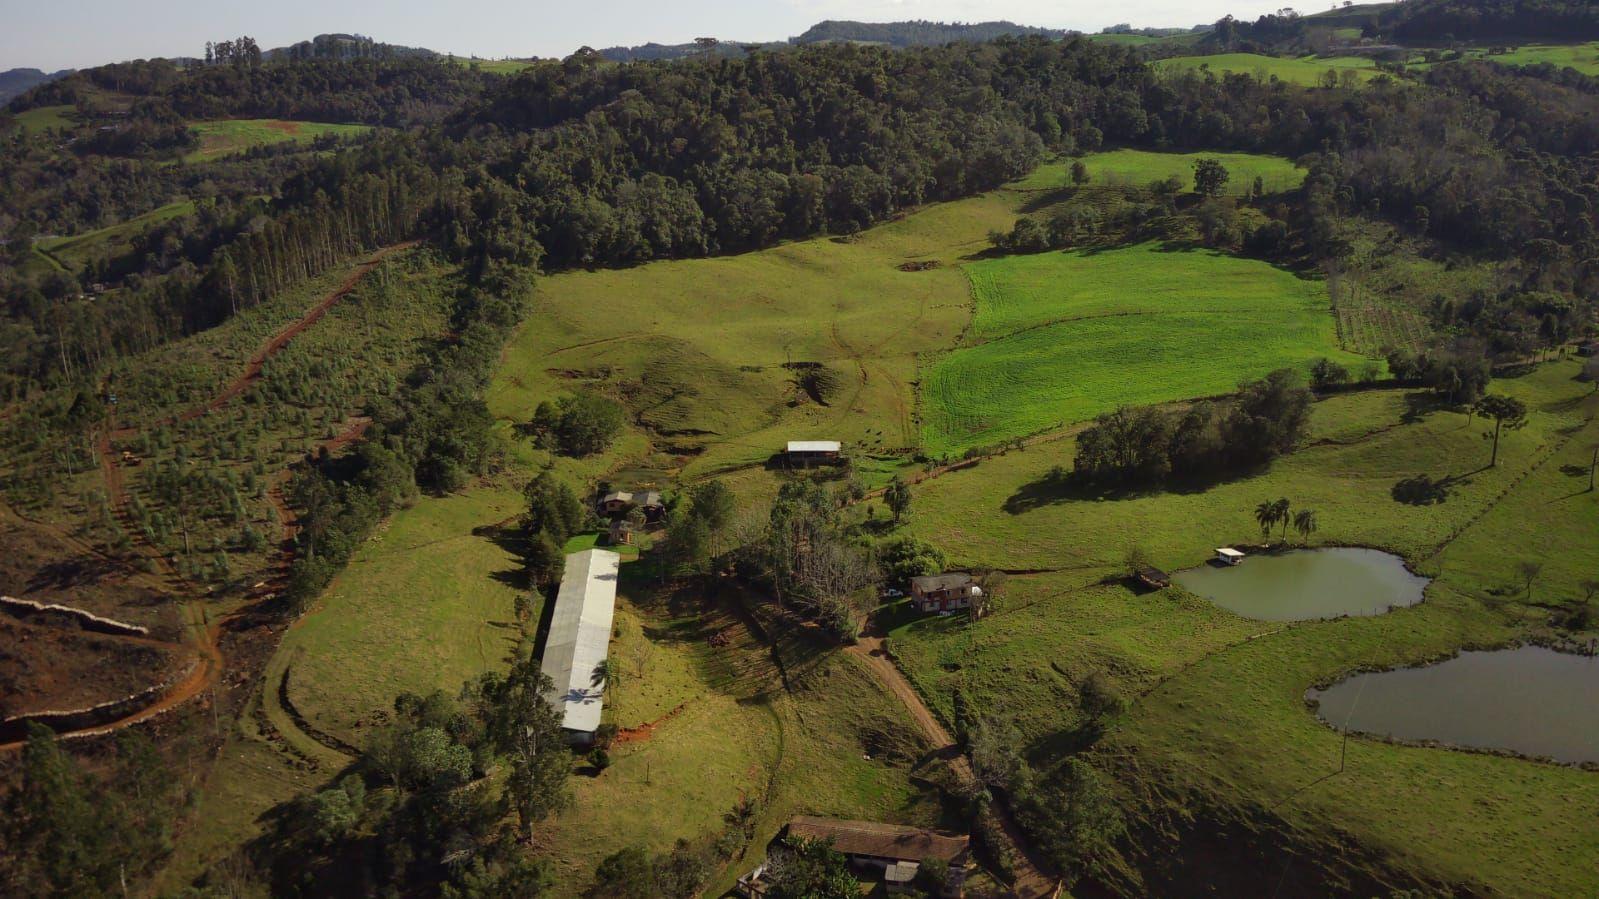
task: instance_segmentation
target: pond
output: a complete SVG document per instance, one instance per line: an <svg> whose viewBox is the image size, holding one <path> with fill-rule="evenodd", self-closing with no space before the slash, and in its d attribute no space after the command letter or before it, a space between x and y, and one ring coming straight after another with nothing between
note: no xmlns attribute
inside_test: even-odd
<svg viewBox="0 0 1599 899"><path fill-rule="evenodd" d="M1306 697L1318 702L1317 716L1334 727L1414 741L1428 740L1465 747L1504 750L1571 763L1599 762L1599 658L1559 652L1542 647L1526 646L1514 649L1466 652L1436 665L1355 675L1323 691L1311 690Z"/></svg>
<svg viewBox="0 0 1599 899"><path fill-rule="evenodd" d="M1381 614L1395 608L1420 603L1428 580L1410 572L1399 557L1378 550L1340 547L1247 556L1239 565L1227 566L1214 563L1174 573L1173 580L1184 588L1238 614L1255 619L1284 621Z"/></svg>

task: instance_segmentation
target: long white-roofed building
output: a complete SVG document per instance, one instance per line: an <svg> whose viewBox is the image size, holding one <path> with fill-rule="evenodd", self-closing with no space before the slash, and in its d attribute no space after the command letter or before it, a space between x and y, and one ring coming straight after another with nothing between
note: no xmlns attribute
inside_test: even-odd
<svg viewBox="0 0 1599 899"><path fill-rule="evenodd" d="M567 556L542 659L542 669L554 684L549 699L562 716L562 727L573 742L588 743L601 723L605 682L599 671L608 655L620 562L619 553L600 549L590 549Z"/></svg>

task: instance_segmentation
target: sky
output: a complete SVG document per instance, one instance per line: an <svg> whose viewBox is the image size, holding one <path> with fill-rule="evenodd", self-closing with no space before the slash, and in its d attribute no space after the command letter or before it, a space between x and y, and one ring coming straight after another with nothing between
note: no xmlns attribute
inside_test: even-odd
<svg viewBox="0 0 1599 899"><path fill-rule="evenodd" d="M382 41L483 58L565 56L579 47L687 42L702 35L741 41L783 40L826 18L881 22L917 19L968 22L1007 19L1023 24L1090 31L1124 22L1140 27L1191 26L1230 14L1249 19L1282 6L1282 1L1236 0L881 0L449 0L21 0L0 0L0 70L23 66L51 70L158 56L200 56L206 41L251 35L263 49L281 46L325 32L356 32ZM1301 11L1320 11L1320 3Z"/></svg>

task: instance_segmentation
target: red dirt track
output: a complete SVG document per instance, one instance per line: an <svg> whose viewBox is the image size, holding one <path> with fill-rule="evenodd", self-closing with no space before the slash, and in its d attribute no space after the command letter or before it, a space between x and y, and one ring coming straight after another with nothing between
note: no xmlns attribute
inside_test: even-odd
<svg viewBox="0 0 1599 899"><path fill-rule="evenodd" d="M203 604L191 601L187 605L188 628L196 632L189 641L164 645L196 661L185 675L149 705L103 725L60 732L57 739L88 737L110 733L154 718L201 695L216 684L225 665L219 642L221 631L230 618L244 614L250 607L211 621ZM219 408L240 395L259 378L266 362L285 348L299 334L319 320L355 288L361 279L392 253L419 245L415 240L379 249L298 319L274 335L249 358L243 371L208 401L150 426L155 427L196 419ZM171 592L195 598L197 591L183 579L159 549L146 541L131 520L127 508L127 493L114 443L137 436L139 428L117 428L113 416L95 443L109 502L119 525L132 537L140 552L156 566L157 576ZM272 577L276 584L262 593L273 594L286 578L298 522L281 493L281 480L268 493L282 524L285 552L284 561ZM347 446L361 436L372 422L364 417L353 419L341 433L319 445L332 452ZM18 749L23 742L0 743L0 752Z"/></svg>

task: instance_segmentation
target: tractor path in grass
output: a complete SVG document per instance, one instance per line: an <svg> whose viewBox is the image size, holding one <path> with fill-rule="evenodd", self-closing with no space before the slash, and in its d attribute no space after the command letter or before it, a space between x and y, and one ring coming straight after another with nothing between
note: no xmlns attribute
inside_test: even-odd
<svg viewBox="0 0 1599 899"><path fill-rule="evenodd" d="M848 646L846 651L862 660L883 686L903 704L931 744L935 754L947 760L951 770L963 787L976 789L977 783L975 773L967 757L961 753L957 743L925 704L885 651L881 636L861 636L855 645ZM1048 875L1033 859L1025 837L1006 808L1000 802L990 806L1014 850L1016 877L1010 888L1019 899L1049 899L1058 895L1061 889L1059 880Z"/></svg>

